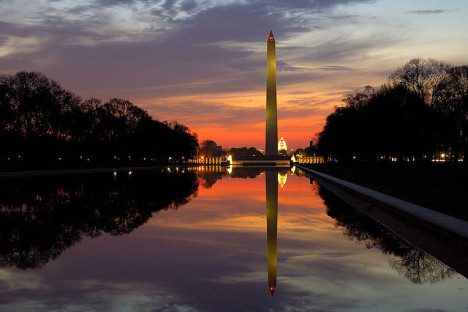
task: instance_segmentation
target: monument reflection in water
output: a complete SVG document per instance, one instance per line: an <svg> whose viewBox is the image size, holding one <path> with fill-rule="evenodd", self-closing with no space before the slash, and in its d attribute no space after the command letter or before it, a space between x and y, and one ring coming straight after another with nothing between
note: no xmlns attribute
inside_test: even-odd
<svg viewBox="0 0 468 312"><path fill-rule="evenodd" d="M266 207L267 229L267 249L268 271L268 287L272 297L276 288L277 266L277 228L278 206L278 172L268 170L265 172L266 178Z"/></svg>

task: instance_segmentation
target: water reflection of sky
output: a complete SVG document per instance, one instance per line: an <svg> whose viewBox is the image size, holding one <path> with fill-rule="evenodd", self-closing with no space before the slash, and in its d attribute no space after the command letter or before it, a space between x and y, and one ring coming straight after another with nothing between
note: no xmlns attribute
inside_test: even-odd
<svg viewBox="0 0 468 312"><path fill-rule="evenodd" d="M160 210L149 221L129 234L117 236L102 235L96 238L85 238L40 269L22 270L6 266L0 269L0 311L92 311L96 310L131 311L465 311L468 307L468 280L455 273L431 282L416 284L395 268L396 255L373 247L348 235L350 231L328 215L319 186L302 177L288 175L286 184L278 189L278 276L277 289L273 298L268 293L267 282L265 195L265 174L253 179L245 179L224 177L209 188L199 187L197 197L175 210ZM441 270L438 263L433 270Z"/></svg>

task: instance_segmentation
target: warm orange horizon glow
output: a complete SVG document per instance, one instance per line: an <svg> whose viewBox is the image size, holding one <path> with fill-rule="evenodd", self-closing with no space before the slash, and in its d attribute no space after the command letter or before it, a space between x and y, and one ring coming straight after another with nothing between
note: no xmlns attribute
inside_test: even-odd
<svg viewBox="0 0 468 312"><path fill-rule="evenodd" d="M265 231L265 207L266 203L265 186L265 176L264 171L258 178L254 179L231 178L226 175L209 188L199 187L198 194L187 207L182 207L183 213L168 213L160 212L165 216L160 215L156 218L151 219L149 223L159 227L169 227L189 229L203 228L212 230L221 228L232 231L239 231L260 232ZM278 227L284 231L291 230L297 230L299 226L296 221L303 218L307 218L316 225L313 231L327 231L328 227L324 227L329 217L323 209L323 200L316 194L318 185L314 182L311 186L308 179L288 173L287 183L282 187L278 186ZM222 218L206 218L214 204L217 210L225 206L225 212ZM197 216L204 216L200 220ZM191 210L190 214L187 209Z"/></svg>
<svg viewBox="0 0 468 312"><path fill-rule="evenodd" d="M93 0L86 6L71 2L45 0L26 6L19 5L14 1L1 2L0 7L10 14L2 15L4 41L0 40L0 73L7 74L22 70L42 72L85 99L96 98L106 100L117 97L130 100L159 120L178 121L196 132L200 140L212 139L224 147L254 146L261 149L265 147L266 62L267 42L270 30L275 34L277 69L278 137L283 136L290 148L306 147L322 128L326 118L347 94L368 85L379 87L392 72L413 58L433 58L455 65L467 64L468 36L466 26L467 4L459 0L447 2L369 1L345 1L275 2L268 5L255 1L191 1L194 10L184 11L184 1L146 2L142 11L142 1L111 1L114 5ZM95 25L77 21L101 21ZM60 27L49 27L53 19ZM43 12L49 12L51 18L44 18ZM101 14L104 10L107 17L103 20ZM167 5L172 6L171 10L163 9ZM160 15L153 12L167 12Z"/></svg>
<svg viewBox="0 0 468 312"><path fill-rule="evenodd" d="M198 135L199 140L212 139L225 148L247 146L252 146L263 149L265 144L265 90L261 91L219 94L199 94L151 99L146 99L136 102L157 118L170 121L176 120L188 126L192 131ZM283 137L291 148L306 147L309 143L310 138L314 138L322 129L327 115L332 112L334 106L342 106L342 95L347 94L346 90L336 93L327 89L320 92L298 92L298 88L305 87L300 85L294 85L278 90L278 136ZM226 112L222 111L220 117L209 115L191 116L191 108L200 102L216 111L226 109ZM157 106L180 107L173 115L167 113L163 116L158 113L158 109L153 107L155 102L160 104ZM240 114L249 116L248 120L231 120L224 125L220 120L231 118L227 114L232 110ZM181 103L193 103L186 106L186 113ZM301 112L305 107L305 113Z"/></svg>
<svg viewBox="0 0 468 312"><path fill-rule="evenodd" d="M171 121L176 120L188 126L193 132L197 134L200 141L208 139L214 140L225 148L247 146L253 146L263 150L265 146L265 130L266 88L247 89L241 92L232 92L221 89L210 92L197 92L197 87L211 82L193 82L185 85L178 85L168 89L157 88L163 95L157 98L144 98L134 101L158 119ZM343 105L343 98L350 93L368 85L377 86L385 82L392 68L388 66L388 72L374 74L367 69L376 66L375 61L369 60L361 63L362 69L348 72L343 74L337 82L333 76L327 76L327 70L313 68L303 68L304 75L311 75L316 74L325 75L321 79L311 82L283 83L292 73L279 70L278 75L277 93L278 105L278 137L283 137L288 143L288 147L294 149L301 147L308 147L310 138L316 138L317 134L322 130L327 116L332 112L335 107ZM280 46L277 50L279 58L283 57ZM178 90L186 90L180 95L173 95ZM203 112L199 114L192 114L199 109ZM264 84L266 76L259 78Z"/></svg>

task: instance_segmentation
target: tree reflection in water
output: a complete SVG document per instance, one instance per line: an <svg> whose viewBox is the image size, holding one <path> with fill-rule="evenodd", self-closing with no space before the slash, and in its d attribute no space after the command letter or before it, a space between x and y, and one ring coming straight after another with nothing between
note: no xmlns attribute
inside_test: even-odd
<svg viewBox="0 0 468 312"><path fill-rule="evenodd" d="M226 170L217 170L209 171L205 169L207 168L202 167L198 168L197 172L199 179L200 177L201 186L206 189L210 189L218 180L221 180Z"/></svg>
<svg viewBox="0 0 468 312"><path fill-rule="evenodd" d="M201 181L201 186L207 189L211 188L214 184L228 174L227 168L223 166L201 166L192 169L195 169ZM229 175L232 178L253 179L260 175L264 170L260 168L256 167L234 167L232 171ZM283 168L282 172L283 171L288 172L288 170Z"/></svg>
<svg viewBox="0 0 468 312"><path fill-rule="evenodd" d="M331 217L336 220L335 225L344 228L344 234L350 239L364 245L369 249L374 248L379 250L384 254L392 255L393 256L389 261L389 266L414 284L435 283L453 276L456 272L425 252L407 243L401 238L386 228L346 203L328 191L318 183L317 191L324 201L327 208L327 214Z"/></svg>
<svg viewBox="0 0 468 312"><path fill-rule="evenodd" d="M104 233L119 235L130 233L148 220L154 212L164 209L175 209L187 203L197 194L198 184L196 173L170 173L162 171L136 172L131 175L122 172L115 177L111 174L62 176L56 177L4 180L0 181L0 266L15 266L22 269L37 268L56 258L65 250L85 237L96 237Z"/></svg>
<svg viewBox="0 0 468 312"><path fill-rule="evenodd" d="M344 227L344 234L350 239L362 244L369 249L378 249L384 254L393 256L389 261L389 266L414 284L435 283L453 276L455 271L425 252L420 249L410 245L397 235L351 206L347 204L311 179L311 183L317 191L318 195L322 198L327 209L327 214L334 219L336 226ZM209 172L205 170L199 170L198 174L202 181L202 185L209 184L209 188L222 178L225 172ZM231 174L232 178L255 178L264 170L257 168L244 168L235 168ZM281 174L285 174L287 170L276 169Z"/></svg>
<svg viewBox="0 0 468 312"><path fill-rule="evenodd" d="M37 268L56 258L66 249L78 242L84 237L96 237L102 234L119 235L130 233L149 220L153 213L163 209L175 209L187 203L196 195L200 183L206 187L214 185L227 172L209 172L197 170L173 171L162 170L160 171L139 171L130 176L124 172L118 173L116 177L111 174L81 175L5 180L0 180L0 266L14 266L21 269ZM351 239L364 245L368 248L375 248L385 254L392 255L389 266L414 283L434 283L453 276L455 272L428 254L406 243L398 236L345 203L318 184L317 192L322 197L327 208L327 214L335 220L336 225L344 228L344 234ZM250 168L244 170L234 170L230 177L243 178L254 178L260 174L262 170Z"/></svg>

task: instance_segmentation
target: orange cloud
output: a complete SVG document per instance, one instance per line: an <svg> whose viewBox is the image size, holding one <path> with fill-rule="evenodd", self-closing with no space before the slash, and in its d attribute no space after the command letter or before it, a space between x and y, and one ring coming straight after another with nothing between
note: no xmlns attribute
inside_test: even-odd
<svg viewBox="0 0 468 312"><path fill-rule="evenodd" d="M200 140L212 139L225 147L246 146L264 147L265 127L265 90L254 90L249 92L225 93L205 93L177 96L170 96L154 99L144 99L136 102L156 117L161 117L166 120L177 120L189 126L198 136ZM336 105L341 105L341 99L349 90L338 91L327 89L312 91L307 91L311 86L296 84L283 87L278 93L278 135L284 137L291 148L303 147L308 145L309 139L322 129L326 117Z"/></svg>

